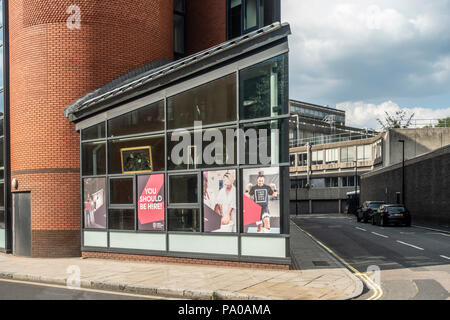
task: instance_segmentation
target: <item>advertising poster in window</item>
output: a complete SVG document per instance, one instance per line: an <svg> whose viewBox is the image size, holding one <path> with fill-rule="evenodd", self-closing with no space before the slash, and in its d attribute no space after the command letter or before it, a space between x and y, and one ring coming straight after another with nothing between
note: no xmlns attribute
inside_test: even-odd
<svg viewBox="0 0 450 320"><path fill-rule="evenodd" d="M237 232L236 207L236 170L225 170L223 171L211 171L203 172L203 197L204 219L204 232Z"/></svg>
<svg viewBox="0 0 450 320"><path fill-rule="evenodd" d="M243 170L243 221L245 233L265 233L280 234L280 200L279 189L280 183L279 168L264 168L262 169L249 169Z"/></svg>
<svg viewBox="0 0 450 320"><path fill-rule="evenodd" d="M165 209L164 174L154 174L150 175L138 176L138 230L155 231L165 231Z"/></svg>
<svg viewBox="0 0 450 320"><path fill-rule="evenodd" d="M84 214L84 228L89 229L106 229L106 178L90 178L84 179L84 183L83 202L84 206L83 210Z"/></svg>

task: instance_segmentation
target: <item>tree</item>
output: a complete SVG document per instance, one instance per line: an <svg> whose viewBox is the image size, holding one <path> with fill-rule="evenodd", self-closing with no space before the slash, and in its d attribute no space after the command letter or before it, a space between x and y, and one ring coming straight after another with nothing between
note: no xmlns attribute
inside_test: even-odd
<svg viewBox="0 0 450 320"><path fill-rule="evenodd" d="M413 118L415 114L411 114L408 118L407 111L405 110L398 110L400 111L396 111L394 115L389 114L386 110L385 113L385 118L386 119L382 120L379 118L377 118L378 123L381 125L384 130L386 130L394 128L406 128L410 127Z"/></svg>
<svg viewBox="0 0 450 320"><path fill-rule="evenodd" d="M440 119L438 123L435 127L438 128L450 128L450 117L446 117L448 118Z"/></svg>

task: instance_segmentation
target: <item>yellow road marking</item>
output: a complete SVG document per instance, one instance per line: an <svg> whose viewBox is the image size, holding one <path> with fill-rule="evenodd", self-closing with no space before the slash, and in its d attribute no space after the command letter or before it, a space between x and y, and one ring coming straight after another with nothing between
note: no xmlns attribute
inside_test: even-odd
<svg viewBox="0 0 450 320"><path fill-rule="evenodd" d="M377 300L381 298L383 294L382 288L368 277L366 273L361 273L333 251L333 250L328 247L309 233L301 228L295 223L293 222L296 227L300 230L306 234L338 260L354 273L354 275L361 279L370 289L375 292L366 300Z"/></svg>

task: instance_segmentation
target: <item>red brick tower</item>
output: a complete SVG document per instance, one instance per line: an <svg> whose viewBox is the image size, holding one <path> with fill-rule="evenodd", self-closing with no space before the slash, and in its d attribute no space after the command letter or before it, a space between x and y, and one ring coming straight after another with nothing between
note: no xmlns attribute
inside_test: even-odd
<svg viewBox="0 0 450 320"><path fill-rule="evenodd" d="M17 178L19 187L12 192L31 192L31 245L33 257L80 256L80 166L79 137L71 123L63 116L63 109L76 99L133 69L158 59L173 59L173 2L166 0L9 0L10 72L11 178ZM79 5L81 16L81 29L69 29L66 20L71 16L66 10L73 4Z"/></svg>

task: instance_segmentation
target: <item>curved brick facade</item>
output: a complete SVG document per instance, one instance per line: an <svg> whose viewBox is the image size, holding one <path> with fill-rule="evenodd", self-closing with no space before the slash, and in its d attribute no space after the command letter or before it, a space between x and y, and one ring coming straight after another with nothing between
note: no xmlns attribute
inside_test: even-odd
<svg viewBox="0 0 450 320"><path fill-rule="evenodd" d="M69 16L65 10L75 2L68 0L9 0L10 52L11 176L18 179L19 189L13 192L31 192L32 256L37 257L80 256L80 216L79 137L74 127L63 115L63 109L76 99L129 71L156 59L173 59L173 1L161 0L81 0L75 1L81 10L81 30L69 30L66 22Z"/></svg>

